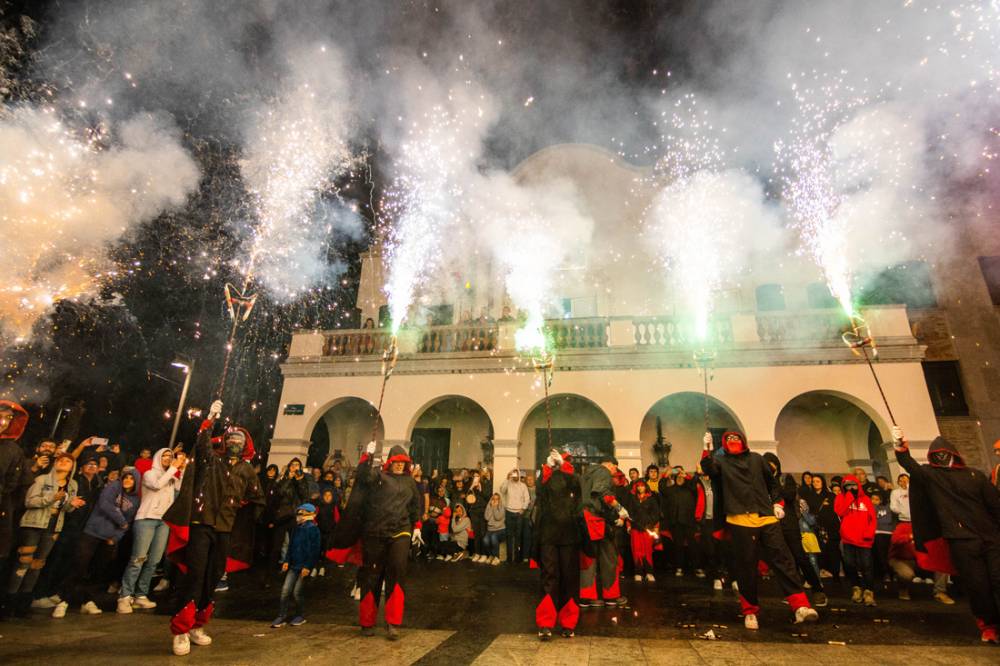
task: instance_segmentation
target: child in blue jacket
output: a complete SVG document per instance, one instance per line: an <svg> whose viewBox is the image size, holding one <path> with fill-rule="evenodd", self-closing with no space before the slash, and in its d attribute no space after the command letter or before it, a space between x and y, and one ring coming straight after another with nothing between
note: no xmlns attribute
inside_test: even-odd
<svg viewBox="0 0 1000 666"><path fill-rule="evenodd" d="M296 527L291 531L287 550L282 560L282 571L286 573L281 593L279 615L271 624L271 628L279 628L285 625L289 612L290 601L298 611L288 623L292 626L299 626L305 623L303 591L304 582L313 568L317 566L321 552L321 534L316 522L316 507L312 504L306 503L299 506L296 512Z"/></svg>

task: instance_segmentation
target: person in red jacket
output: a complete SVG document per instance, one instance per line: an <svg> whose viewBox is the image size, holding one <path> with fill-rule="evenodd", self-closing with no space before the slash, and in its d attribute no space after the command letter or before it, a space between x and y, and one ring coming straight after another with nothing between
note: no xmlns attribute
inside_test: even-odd
<svg viewBox="0 0 1000 666"><path fill-rule="evenodd" d="M872 553L876 527L876 518L874 506L857 478L851 475L843 477L842 486L843 492L837 496L834 505L834 510L841 520L840 534L844 565L849 579L854 583L852 590L852 603L863 603L867 606L875 606L874 587L874 575Z"/></svg>

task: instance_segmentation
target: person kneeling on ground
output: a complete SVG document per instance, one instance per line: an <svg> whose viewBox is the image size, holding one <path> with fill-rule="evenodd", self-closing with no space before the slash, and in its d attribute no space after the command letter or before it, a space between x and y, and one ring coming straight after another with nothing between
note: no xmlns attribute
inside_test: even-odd
<svg viewBox="0 0 1000 666"><path fill-rule="evenodd" d="M284 627L292 603L296 611L293 617L288 623L292 626L299 626L305 623L303 589L306 579L317 565L320 557L322 537L316 522L316 507L310 503L305 503L296 508L296 525L290 533L288 547L281 563L281 568L285 575L280 598L279 616L270 624L272 628Z"/></svg>

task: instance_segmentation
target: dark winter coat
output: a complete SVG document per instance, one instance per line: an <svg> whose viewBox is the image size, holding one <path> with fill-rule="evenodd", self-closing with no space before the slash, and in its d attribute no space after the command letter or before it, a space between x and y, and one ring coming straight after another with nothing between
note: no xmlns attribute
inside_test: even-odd
<svg viewBox="0 0 1000 666"><path fill-rule="evenodd" d="M355 493L362 487L365 496L364 515L364 535L374 537L391 537L405 533L412 533L413 528L419 526L422 509L422 497L410 472L411 460L402 447L397 445L392 447L389 457L381 470L374 468L370 459L364 459L357 468ZM402 474L391 474L391 464L397 460L406 463Z"/></svg>
<svg viewBox="0 0 1000 666"><path fill-rule="evenodd" d="M723 493L723 506L725 515L730 516L755 513L759 516L773 516L773 506L778 498L778 489L776 480L760 454L750 451L744 446L743 451L733 454L726 452L718 456L704 452L701 462L703 471L714 480L720 480Z"/></svg>
<svg viewBox="0 0 1000 666"><path fill-rule="evenodd" d="M282 562L288 564L289 570L297 572L306 569L311 570L316 566L320 556L322 538L319 527L314 521L310 520L298 524L291 531L287 550Z"/></svg>
<svg viewBox="0 0 1000 666"><path fill-rule="evenodd" d="M697 483L691 479L685 479L684 484L674 484L662 489L663 520L669 528L682 527L692 527L696 524L697 490Z"/></svg>
<svg viewBox="0 0 1000 666"><path fill-rule="evenodd" d="M132 476L134 483L131 491L126 492L120 479L110 483L102 490L98 500L84 528L84 533L103 540L112 540L117 543L131 526L140 504L139 488L140 478L137 470L130 468L126 473Z"/></svg>
<svg viewBox="0 0 1000 666"><path fill-rule="evenodd" d="M21 481L25 459L17 441L23 433L28 421L28 414L20 405L7 401L0 401L0 403L12 410L14 415L6 431L0 435L0 551L4 556L11 551L12 544L15 512L17 508L16 504L21 500Z"/></svg>
<svg viewBox="0 0 1000 666"><path fill-rule="evenodd" d="M553 470L546 465L543 465L541 483L536 486L536 497L538 522L534 529L539 545L576 545L580 543L581 484L570 463L564 462L559 469Z"/></svg>
<svg viewBox="0 0 1000 666"><path fill-rule="evenodd" d="M660 499L656 493L647 492L645 496L641 497L634 495L630 514L633 529L648 530L654 529L661 521L662 517Z"/></svg>
<svg viewBox="0 0 1000 666"><path fill-rule="evenodd" d="M929 451L942 450L953 453L954 465L947 468L917 463L908 450L896 452L897 461L911 475L910 498L914 535L919 550L922 544L941 536L947 539L977 538L994 542L1000 541L1000 494L983 472L963 466L964 462L957 450L941 436L934 440Z"/></svg>
<svg viewBox="0 0 1000 666"><path fill-rule="evenodd" d="M297 507L310 500L310 493L309 482L305 474L300 479L288 474L278 479L274 487L274 491L269 499L273 503L269 508L274 518L274 522L280 522L294 518Z"/></svg>

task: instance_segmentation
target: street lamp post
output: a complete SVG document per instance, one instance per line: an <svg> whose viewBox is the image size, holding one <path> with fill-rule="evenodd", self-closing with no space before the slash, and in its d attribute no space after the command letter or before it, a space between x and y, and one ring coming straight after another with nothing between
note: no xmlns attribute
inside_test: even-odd
<svg viewBox="0 0 1000 666"><path fill-rule="evenodd" d="M174 361L171 365L183 369L185 373L185 377L175 418L169 442L168 448L173 449L176 439L182 414L184 407L194 367L194 360L188 361L179 359Z"/></svg>

